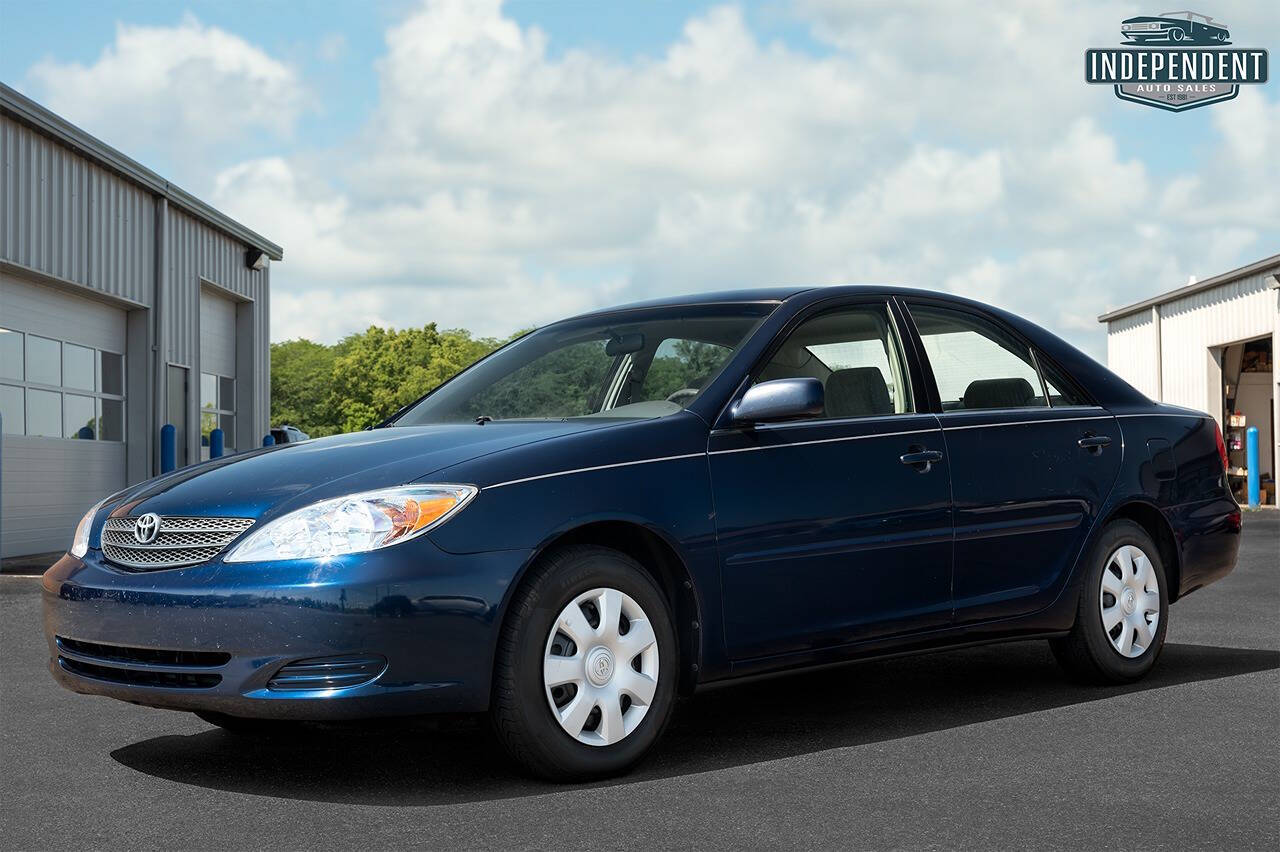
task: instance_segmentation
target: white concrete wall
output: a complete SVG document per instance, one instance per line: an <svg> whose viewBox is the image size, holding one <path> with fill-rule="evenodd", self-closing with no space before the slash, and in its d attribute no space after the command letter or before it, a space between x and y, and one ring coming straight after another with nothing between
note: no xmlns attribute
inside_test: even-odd
<svg viewBox="0 0 1280 852"><path fill-rule="evenodd" d="M1156 353L1157 334L1152 310L1148 309L1108 323L1108 367L1134 387L1152 399L1158 399L1160 395Z"/></svg>
<svg viewBox="0 0 1280 852"><path fill-rule="evenodd" d="M1276 334L1280 292L1270 286L1269 278L1280 269L1243 278L1160 306L1163 401L1207 411L1219 419L1222 391L1221 363L1214 359L1211 350L1228 344Z"/></svg>
<svg viewBox="0 0 1280 852"><path fill-rule="evenodd" d="M1108 367L1152 398L1209 412L1221 425L1222 369L1220 348L1229 344L1270 336L1273 360L1280 355L1280 290L1275 285L1275 276L1280 275L1280 265L1159 306L1157 310L1148 309L1108 322ZM1280 422L1280 388L1276 383L1280 371L1274 371L1269 382L1273 422ZM1280 459L1280 441L1274 441L1267 456ZM1268 442L1264 423L1260 423L1261 441Z"/></svg>
<svg viewBox="0 0 1280 852"><path fill-rule="evenodd" d="M1235 408L1245 415L1248 427L1257 427L1259 431L1259 473L1270 473L1274 476L1276 472L1273 461L1275 457L1272 444L1273 413L1270 395L1273 391L1273 372L1244 372L1240 376Z"/></svg>

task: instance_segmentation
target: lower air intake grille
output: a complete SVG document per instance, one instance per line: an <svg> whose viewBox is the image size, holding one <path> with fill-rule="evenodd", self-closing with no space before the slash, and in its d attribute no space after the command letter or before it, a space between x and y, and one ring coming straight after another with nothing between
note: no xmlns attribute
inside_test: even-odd
<svg viewBox="0 0 1280 852"><path fill-rule="evenodd" d="M214 687L222 681L221 674L208 670L227 664L232 656L225 652L154 649L112 645L57 636L54 641L59 652L58 663L63 669L79 676L117 683L142 686L199 689ZM158 668L185 669L181 671L162 671Z"/></svg>
<svg viewBox="0 0 1280 852"><path fill-rule="evenodd" d="M361 685L377 678L386 669L387 660L379 655L357 655L302 659L284 666L269 680L268 689L275 691L321 690L345 688Z"/></svg>
<svg viewBox="0 0 1280 852"><path fill-rule="evenodd" d="M170 650L126 647L76 640L58 636L56 640L58 648L83 657L93 657L99 660L126 663L130 662L168 666L214 667L225 665L230 659L230 654L223 652Z"/></svg>
<svg viewBox="0 0 1280 852"><path fill-rule="evenodd" d="M187 673L163 672L134 669L123 669L86 663L81 661L59 656L58 661L63 668L75 674L95 679L133 685L176 688L211 688L220 683L222 678L219 674L205 673Z"/></svg>
<svg viewBox="0 0 1280 852"><path fill-rule="evenodd" d="M138 517L107 518L101 536L104 555L112 562L126 568L139 571L160 570L198 564L212 559L255 522L252 518L162 516L153 540L146 544L140 543L134 534Z"/></svg>

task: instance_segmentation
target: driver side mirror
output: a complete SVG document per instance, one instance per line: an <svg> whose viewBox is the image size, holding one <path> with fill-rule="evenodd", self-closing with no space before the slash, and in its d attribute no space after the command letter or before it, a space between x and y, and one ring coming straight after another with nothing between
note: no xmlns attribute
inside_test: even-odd
<svg viewBox="0 0 1280 852"><path fill-rule="evenodd" d="M824 386L818 379L809 377L778 379L753 385L730 410L731 422L735 425L748 425L754 423L780 422L821 417L825 412Z"/></svg>

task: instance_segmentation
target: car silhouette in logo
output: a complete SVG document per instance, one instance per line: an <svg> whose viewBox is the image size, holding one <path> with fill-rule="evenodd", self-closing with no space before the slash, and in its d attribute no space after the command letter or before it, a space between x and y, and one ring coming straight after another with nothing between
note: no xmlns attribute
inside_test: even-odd
<svg viewBox="0 0 1280 852"><path fill-rule="evenodd" d="M1122 22L1122 36L1135 44L1169 44L1202 45L1227 44L1230 34L1225 24L1201 13L1189 11L1164 12L1157 16L1140 16L1127 19Z"/></svg>

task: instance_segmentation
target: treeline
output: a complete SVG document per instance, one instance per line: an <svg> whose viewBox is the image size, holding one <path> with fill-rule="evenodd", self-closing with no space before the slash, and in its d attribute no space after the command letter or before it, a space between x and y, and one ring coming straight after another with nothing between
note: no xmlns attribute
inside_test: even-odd
<svg viewBox="0 0 1280 852"><path fill-rule="evenodd" d="M271 425L290 424L315 437L361 430L382 420L507 341L494 338L474 337L465 329L439 330L433 322L425 327L400 330L372 327L330 346L302 339L271 344Z"/></svg>

